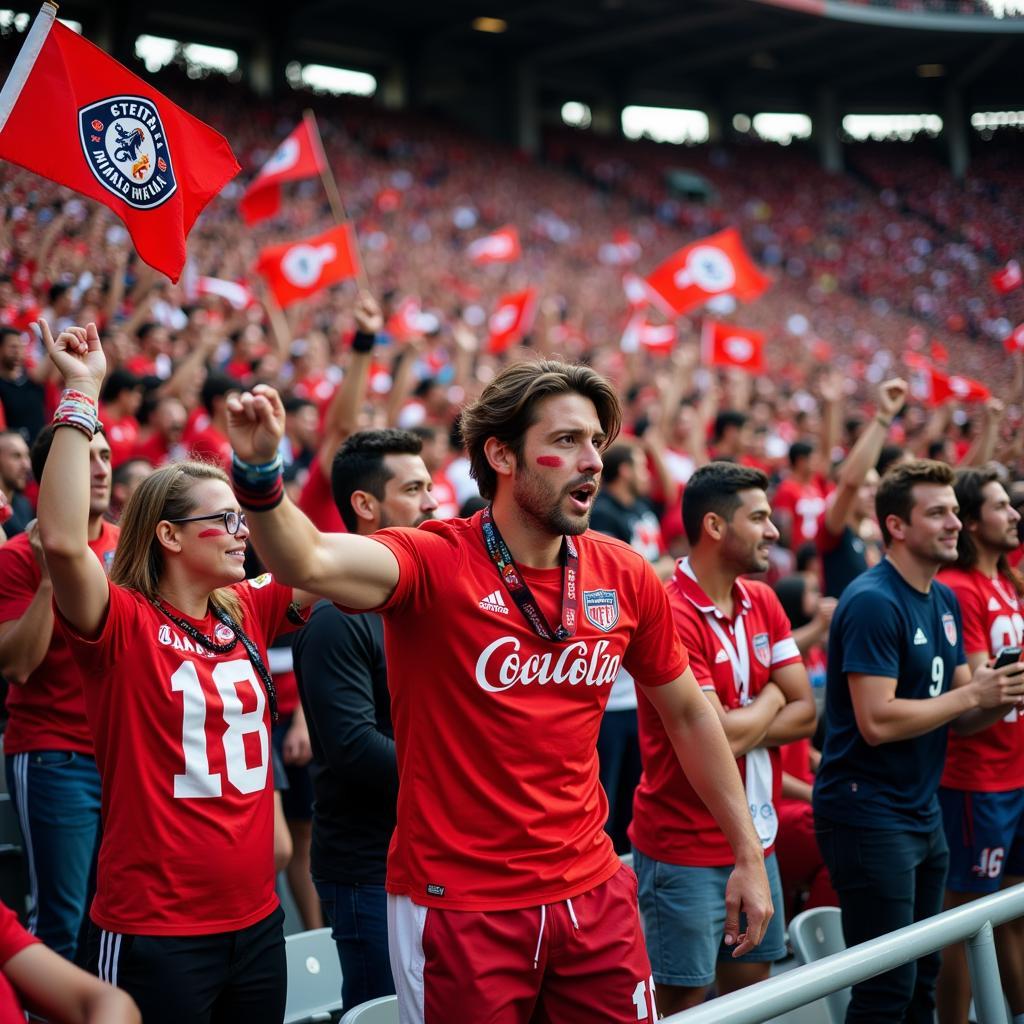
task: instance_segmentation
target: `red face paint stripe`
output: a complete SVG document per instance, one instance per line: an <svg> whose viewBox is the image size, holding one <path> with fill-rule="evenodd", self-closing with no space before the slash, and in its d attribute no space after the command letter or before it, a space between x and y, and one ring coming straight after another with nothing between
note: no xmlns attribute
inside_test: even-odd
<svg viewBox="0 0 1024 1024"><path fill-rule="evenodd" d="M226 535L226 531L222 529L208 529L201 531L198 535L199 539L214 537L220 537Z"/></svg>
<svg viewBox="0 0 1024 1024"><path fill-rule="evenodd" d="M562 459L556 456L548 456L546 455L537 457L536 461L538 465L553 468L561 468L563 464Z"/></svg>

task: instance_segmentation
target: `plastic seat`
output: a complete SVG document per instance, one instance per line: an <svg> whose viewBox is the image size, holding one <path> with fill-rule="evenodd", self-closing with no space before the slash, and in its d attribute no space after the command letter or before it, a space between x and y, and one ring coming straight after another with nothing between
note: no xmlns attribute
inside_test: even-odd
<svg viewBox="0 0 1024 1024"><path fill-rule="evenodd" d="M397 996L390 995L370 1000L355 1007L343 1016L338 1024L398 1024L399 1018Z"/></svg>
<svg viewBox="0 0 1024 1024"><path fill-rule="evenodd" d="M331 928L323 928L287 936L285 941L288 987L284 1024L309 1024L329 1021L342 1009L341 992L342 975L335 942L331 937Z"/></svg>
<svg viewBox="0 0 1024 1024"><path fill-rule="evenodd" d="M846 949L841 923L841 911L834 907L820 907L802 912L791 921L789 927L790 940L797 957L803 963L810 963ZM846 988L831 994L825 998L832 1024L842 1024L850 998L850 989Z"/></svg>

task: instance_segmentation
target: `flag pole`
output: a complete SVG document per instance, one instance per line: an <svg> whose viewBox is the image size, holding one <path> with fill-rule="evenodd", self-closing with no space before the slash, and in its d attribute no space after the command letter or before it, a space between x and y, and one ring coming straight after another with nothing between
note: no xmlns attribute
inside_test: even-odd
<svg viewBox="0 0 1024 1024"><path fill-rule="evenodd" d="M17 102L55 20L59 5L51 0L46 0L33 22L20 51L0 93L0 132L2 132Z"/></svg>
<svg viewBox="0 0 1024 1024"><path fill-rule="evenodd" d="M323 144L315 114L309 107L303 111L303 118L317 155L320 168L320 175L336 224L350 223L333 172L330 167ZM363 260L358 245L354 224L351 224L351 236L359 264L357 279L360 290L371 291Z"/></svg>

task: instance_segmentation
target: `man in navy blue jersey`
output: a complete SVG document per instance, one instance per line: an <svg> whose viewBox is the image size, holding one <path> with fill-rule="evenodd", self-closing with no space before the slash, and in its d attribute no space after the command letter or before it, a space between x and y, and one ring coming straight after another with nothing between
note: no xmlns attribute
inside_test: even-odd
<svg viewBox="0 0 1024 1024"><path fill-rule="evenodd" d="M949 857L937 797L949 723L959 732L975 732L1002 718L1024 695L1024 665L995 670L981 664L972 675L964 655L959 606L950 588L933 581L938 568L956 561L960 522L950 466L929 460L916 460L888 471L876 495L876 513L887 552L883 561L846 587L835 614L830 634L826 711L828 731L813 795L817 838L840 900L845 940L851 946L940 912ZM935 983L939 962L938 952L855 986L846 1021L851 1022L932 1024Z"/></svg>

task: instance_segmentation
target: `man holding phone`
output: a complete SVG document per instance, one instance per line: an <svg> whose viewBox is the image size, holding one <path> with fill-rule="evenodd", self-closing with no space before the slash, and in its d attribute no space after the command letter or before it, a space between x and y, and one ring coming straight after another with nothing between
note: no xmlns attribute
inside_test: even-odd
<svg viewBox="0 0 1024 1024"><path fill-rule="evenodd" d="M1015 707L989 728L967 737L951 734L939 796L951 859L944 906L954 908L984 895L1024 881L1024 711ZM961 609L965 653L972 670L995 659L995 668L1019 660L1024 636L1024 579L1008 565L1007 557L1019 546L1017 525L1021 518L994 470L965 469L956 474L955 491L963 527L958 539L956 565L942 570L937 577L954 591ZM940 1024L965 1024L972 992L963 943L946 949L937 987ZM1024 919L997 928L996 941L1002 979L1015 1024L1024 1024Z"/></svg>

